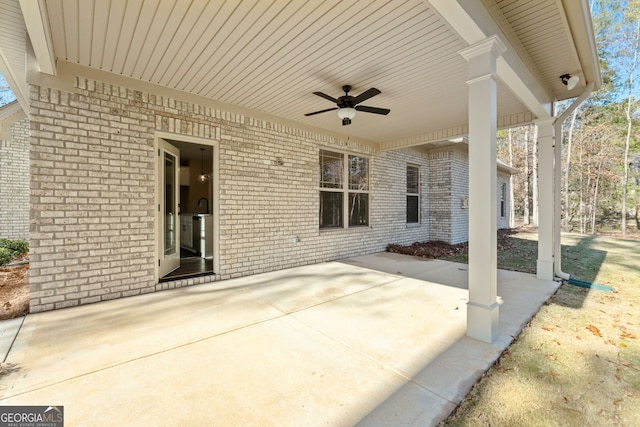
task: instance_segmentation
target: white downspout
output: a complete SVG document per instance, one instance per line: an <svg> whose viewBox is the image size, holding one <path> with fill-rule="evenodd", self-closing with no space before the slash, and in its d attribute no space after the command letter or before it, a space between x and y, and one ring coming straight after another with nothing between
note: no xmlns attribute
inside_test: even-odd
<svg viewBox="0 0 640 427"><path fill-rule="evenodd" d="M595 82L589 82L586 87L585 91L554 121L554 152L555 156L554 169L554 220L553 224L554 242L554 272L557 277L567 280L570 278L570 274L563 272L561 268L561 185L562 143L562 124L567 118L591 93L595 85Z"/></svg>

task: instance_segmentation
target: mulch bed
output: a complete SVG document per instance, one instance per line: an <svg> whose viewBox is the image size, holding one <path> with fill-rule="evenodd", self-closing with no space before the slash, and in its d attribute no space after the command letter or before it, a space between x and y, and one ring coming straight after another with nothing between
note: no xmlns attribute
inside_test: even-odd
<svg viewBox="0 0 640 427"><path fill-rule="evenodd" d="M0 268L0 320L10 319L28 314L29 310L29 269L28 256L23 258L14 260L12 264Z"/></svg>
<svg viewBox="0 0 640 427"><path fill-rule="evenodd" d="M432 258L434 259L468 253L468 242L453 245L442 241L426 241L424 242L416 242L409 246L394 244L389 244L386 249L389 252L416 256L424 258ZM509 237L518 233L518 229L502 229L497 231L497 250L505 250L511 248L512 244Z"/></svg>

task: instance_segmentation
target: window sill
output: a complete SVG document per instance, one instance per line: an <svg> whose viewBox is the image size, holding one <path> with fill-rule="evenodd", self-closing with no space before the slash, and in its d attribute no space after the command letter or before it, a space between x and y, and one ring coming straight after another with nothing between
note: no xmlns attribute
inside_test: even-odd
<svg viewBox="0 0 640 427"><path fill-rule="evenodd" d="M352 226L347 228L341 227L319 228L319 232L322 233L343 232L347 232L357 230L367 230L371 229L371 226Z"/></svg>

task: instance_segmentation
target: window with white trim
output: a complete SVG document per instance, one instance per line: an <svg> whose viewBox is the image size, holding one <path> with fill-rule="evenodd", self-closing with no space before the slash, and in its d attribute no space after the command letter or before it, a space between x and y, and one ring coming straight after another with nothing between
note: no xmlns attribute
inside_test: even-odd
<svg viewBox="0 0 640 427"><path fill-rule="evenodd" d="M420 219L420 174L419 167L414 165L407 165L406 176L406 223L419 223Z"/></svg>
<svg viewBox="0 0 640 427"><path fill-rule="evenodd" d="M365 157L326 150L320 150L319 157L320 168L319 187L319 228L342 228L369 225L369 192L368 177L369 159Z"/></svg>
<svg viewBox="0 0 640 427"><path fill-rule="evenodd" d="M504 218L506 214L506 200L507 184L503 182L501 185L500 206L500 215L503 219Z"/></svg>

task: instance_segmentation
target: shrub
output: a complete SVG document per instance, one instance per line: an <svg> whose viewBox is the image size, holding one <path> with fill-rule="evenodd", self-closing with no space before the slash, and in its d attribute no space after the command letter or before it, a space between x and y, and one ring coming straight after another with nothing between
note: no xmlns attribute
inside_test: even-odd
<svg viewBox="0 0 640 427"><path fill-rule="evenodd" d="M0 239L0 266L3 266L9 263L18 256L24 255L28 252L29 248L28 242L24 239L16 240L4 239Z"/></svg>
<svg viewBox="0 0 640 427"><path fill-rule="evenodd" d="M29 249L29 245L27 240L23 239L16 240L4 239L0 239L0 248L6 248L13 252L15 256L23 255L27 253Z"/></svg>
<svg viewBox="0 0 640 427"><path fill-rule="evenodd" d="M9 249L4 247L0 247L0 267L6 265L11 262L14 258L14 253Z"/></svg>

